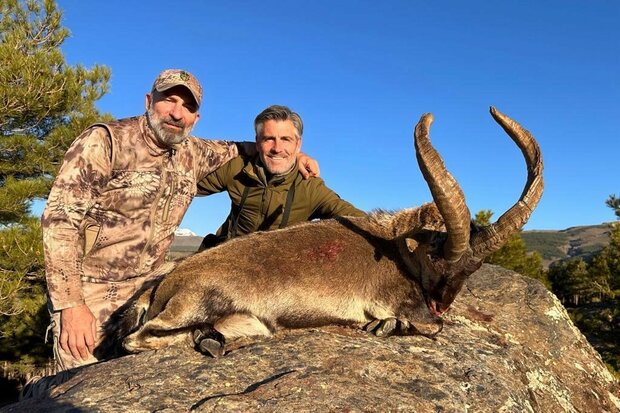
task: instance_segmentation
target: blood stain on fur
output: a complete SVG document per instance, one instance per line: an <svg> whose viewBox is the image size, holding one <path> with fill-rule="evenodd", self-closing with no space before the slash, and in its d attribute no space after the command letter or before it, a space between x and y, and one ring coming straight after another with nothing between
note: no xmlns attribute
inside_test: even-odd
<svg viewBox="0 0 620 413"><path fill-rule="evenodd" d="M345 242L338 240L334 240L308 250L306 255L310 258L317 260L325 260L332 261L336 260L339 254L343 251L345 247Z"/></svg>

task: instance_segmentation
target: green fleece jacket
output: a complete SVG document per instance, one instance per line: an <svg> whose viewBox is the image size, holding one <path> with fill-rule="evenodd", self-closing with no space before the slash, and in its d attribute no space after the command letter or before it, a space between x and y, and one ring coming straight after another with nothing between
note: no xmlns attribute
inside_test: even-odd
<svg viewBox="0 0 620 413"><path fill-rule="evenodd" d="M365 213L339 197L334 191L327 187L321 178L303 179L296 166L286 175L267 178L266 174L258 155L250 159L239 157L235 158L208 175L198 183L198 195L207 195L227 190L231 201L231 212L216 234L218 243L231 238L261 230L270 230L309 220L331 218L337 216L364 216ZM294 195L290 201L290 211L287 220L283 226L284 213L289 192L294 185ZM239 207L245 191L247 191L241 210Z"/></svg>

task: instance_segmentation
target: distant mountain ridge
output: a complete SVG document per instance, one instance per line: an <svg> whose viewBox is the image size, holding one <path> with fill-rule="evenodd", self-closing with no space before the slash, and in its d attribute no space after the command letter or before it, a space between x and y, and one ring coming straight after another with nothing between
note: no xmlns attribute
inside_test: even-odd
<svg viewBox="0 0 620 413"><path fill-rule="evenodd" d="M571 258L580 257L587 260L594 254L598 252L609 243L610 222L597 225L572 227L562 230L535 230L523 231L521 235L529 251L536 251L540 253L543 259L543 265L546 269L551 263ZM197 235L189 229L178 229L175 239L171 247L171 256L176 258L196 252L203 238Z"/></svg>
<svg viewBox="0 0 620 413"><path fill-rule="evenodd" d="M572 258L580 257L587 260L608 245L611 228L611 223L605 223L597 225L572 227L562 230L537 230L523 231L521 235L527 247L528 251L535 251L541 253L543 260L543 265L546 269L551 263Z"/></svg>
<svg viewBox="0 0 620 413"><path fill-rule="evenodd" d="M173 258L177 258L188 255L194 252L196 252L202 241L203 237L198 235L189 229L180 228L175 231L175 238L170 248L170 256Z"/></svg>

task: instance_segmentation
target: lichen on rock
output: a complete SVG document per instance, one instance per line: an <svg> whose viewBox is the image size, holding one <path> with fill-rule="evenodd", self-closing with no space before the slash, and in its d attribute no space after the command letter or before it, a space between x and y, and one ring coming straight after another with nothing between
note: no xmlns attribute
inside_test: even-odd
<svg viewBox="0 0 620 413"><path fill-rule="evenodd" d="M446 316L444 329L434 340L419 336L379 338L357 330L333 326L324 328L281 332L269 339L249 340L235 344L225 356L217 359L207 358L187 347L180 346L132 355L82 368L69 380L53 389L47 398L23 401L3 408L2 412L99 411L165 412L190 411L266 411L309 411L522 412L620 412L620 387L605 367L598 354L574 326L559 301L538 282L497 266L486 265L473 274Z"/></svg>

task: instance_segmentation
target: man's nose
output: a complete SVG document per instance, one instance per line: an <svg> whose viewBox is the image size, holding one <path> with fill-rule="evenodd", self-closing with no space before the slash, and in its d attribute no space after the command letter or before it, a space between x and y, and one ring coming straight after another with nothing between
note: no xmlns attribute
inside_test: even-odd
<svg viewBox="0 0 620 413"><path fill-rule="evenodd" d="M174 104L170 112L170 116L174 119L177 120L181 120L182 118L182 113L183 105L179 103L175 103L177 104Z"/></svg>
<svg viewBox="0 0 620 413"><path fill-rule="evenodd" d="M282 142L278 139L274 139L273 144L272 150L277 153L281 152L282 148Z"/></svg>

